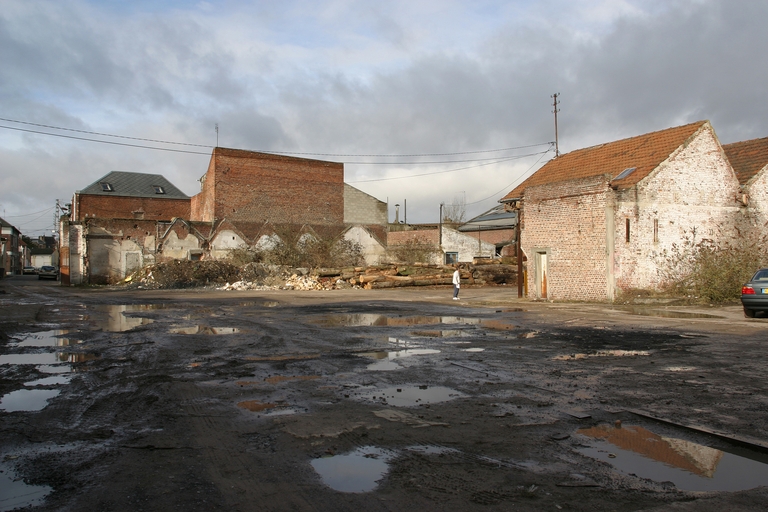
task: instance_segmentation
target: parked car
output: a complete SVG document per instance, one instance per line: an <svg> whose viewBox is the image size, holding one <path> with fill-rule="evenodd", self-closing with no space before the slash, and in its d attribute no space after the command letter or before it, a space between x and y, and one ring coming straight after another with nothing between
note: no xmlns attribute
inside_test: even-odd
<svg viewBox="0 0 768 512"><path fill-rule="evenodd" d="M58 268L54 266L42 266L38 272L38 279L58 279L59 273Z"/></svg>
<svg viewBox="0 0 768 512"><path fill-rule="evenodd" d="M23 274L26 275L33 274L31 275L37 274L37 268L33 266L26 266L24 267L23 268Z"/></svg>
<svg viewBox="0 0 768 512"><path fill-rule="evenodd" d="M744 310L745 317L754 318L756 311L761 311L768 312L768 267L757 271L747 284L742 287L741 296L741 300Z"/></svg>

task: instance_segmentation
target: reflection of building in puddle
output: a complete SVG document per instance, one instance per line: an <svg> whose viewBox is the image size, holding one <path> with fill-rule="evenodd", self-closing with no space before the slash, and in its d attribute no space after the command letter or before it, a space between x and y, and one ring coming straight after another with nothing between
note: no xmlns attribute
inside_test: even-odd
<svg viewBox="0 0 768 512"><path fill-rule="evenodd" d="M399 407L406 407L418 405L424 405L444 402L465 396L457 391L446 387L438 386L433 387L425 385L412 386L396 386L379 389L372 389L362 390L359 396L364 399L376 401L378 403Z"/></svg>
<svg viewBox="0 0 768 512"><path fill-rule="evenodd" d="M482 348L479 348L475 347L473 348L461 349L462 351L469 352L482 352L486 349Z"/></svg>
<svg viewBox="0 0 768 512"><path fill-rule="evenodd" d="M614 350L600 350L591 354L581 353L566 355L562 355L553 357L553 360L563 361L572 360L578 360L596 357L622 357L645 356L650 356L650 352L642 350L623 350L618 349Z"/></svg>
<svg viewBox="0 0 768 512"><path fill-rule="evenodd" d="M456 337L464 335L465 333L464 331L456 329L449 330L425 330L415 331L411 334L418 337Z"/></svg>
<svg viewBox="0 0 768 512"><path fill-rule="evenodd" d="M82 340L61 337L69 333L69 330L63 329L57 329L53 330L25 334L21 341L13 346L22 347L50 347L74 345L82 343Z"/></svg>
<svg viewBox="0 0 768 512"><path fill-rule="evenodd" d="M329 326L385 326L398 327L419 325L452 324L460 324L473 325L480 324L482 320L475 318L471 318L451 316L390 316L375 314L340 314L323 317L318 323Z"/></svg>
<svg viewBox="0 0 768 512"><path fill-rule="evenodd" d="M61 352L56 354L60 362L79 363L86 362L101 359L97 354L87 353L67 353Z"/></svg>
<svg viewBox="0 0 768 512"><path fill-rule="evenodd" d="M239 333L241 329L232 327L213 327L205 325L192 326L176 327L169 330L170 333L175 334L184 334L188 335L193 334L222 335Z"/></svg>
<svg viewBox="0 0 768 512"><path fill-rule="evenodd" d="M125 313L132 313L157 309L162 309L163 305L101 305L93 307L94 312L85 315L85 319L94 323L96 327L104 331L113 332L124 332L146 324L153 323L152 319L144 318L140 317L126 316Z"/></svg>
<svg viewBox="0 0 768 512"><path fill-rule="evenodd" d="M264 379L265 382L272 384L277 384L283 382L295 380L305 381L306 380L314 380L320 378L319 376L315 375L309 376L274 376Z"/></svg>
<svg viewBox="0 0 768 512"><path fill-rule="evenodd" d="M394 370L401 367L394 362L395 360L412 356L438 354L441 350L433 349L405 349L393 351L382 351L359 353L358 356L371 358L379 362L368 365L367 369L373 371L381 371Z"/></svg>
<svg viewBox="0 0 768 512"><path fill-rule="evenodd" d="M578 433L592 438L605 440L620 448L634 452L667 465L682 469L694 474L709 478L713 476L723 455L723 451L680 439L662 437L638 426L626 426L618 429L608 425L602 425L577 431Z"/></svg>

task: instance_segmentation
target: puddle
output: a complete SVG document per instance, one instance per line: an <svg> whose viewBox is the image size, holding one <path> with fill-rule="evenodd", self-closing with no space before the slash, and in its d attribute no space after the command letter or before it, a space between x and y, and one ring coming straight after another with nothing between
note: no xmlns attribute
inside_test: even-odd
<svg viewBox="0 0 768 512"><path fill-rule="evenodd" d="M183 334L187 335L196 334L223 335L228 334L233 334L241 332L239 328L229 327L213 327L205 325L192 326L176 327L169 330L169 333L176 334Z"/></svg>
<svg viewBox="0 0 768 512"><path fill-rule="evenodd" d="M133 313L166 308L166 304L146 304L144 305L100 305L89 308L89 312L83 316L84 320L91 322L99 329L109 332L123 332L128 331L140 326L152 323L153 319L130 316L125 316L125 313Z"/></svg>
<svg viewBox="0 0 768 512"><path fill-rule="evenodd" d="M24 386L30 387L45 386L61 385L69 383L72 377L70 376L58 375L60 376L56 376L46 377L32 381L24 383Z"/></svg>
<svg viewBox="0 0 768 512"><path fill-rule="evenodd" d="M673 366L665 368L666 371L677 372L692 372L697 370L697 368L696 367L676 366Z"/></svg>
<svg viewBox="0 0 768 512"><path fill-rule="evenodd" d="M48 400L58 395L61 391L55 389L51 390L45 389L40 390L18 390L7 394L0 399L0 410L4 410L8 412L21 411L40 411L48 405Z"/></svg>
<svg viewBox="0 0 768 512"><path fill-rule="evenodd" d="M73 345L82 343L82 340L66 338L60 337L70 332L67 330L58 329L53 330L24 334L20 342L8 345L15 347L52 347Z"/></svg>
<svg viewBox="0 0 768 512"><path fill-rule="evenodd" d="M461 330L424 330L420 331L415 331L411 333L413 336L434 338L441 337L457 337L465 335L465 331Z"/></svg>
<svg viewBox="0 0 768 512"><path fill-rule="evenodd" d="M754 453L747 457L681 439L660 436L642 427L636 426L625 426L618 428L608 425L601 425L592 428L580 429L577 433L596 440L594 446L578 450L585 455L609 463L622 472L660 482L672 481L678 489L690 491L738 491L768 485L768 458Z"/></svg>
<svg viewBox="0 0 768 512"><path fill-rule="evenodd" d="M367 366L367 369L373 371L389 371L401 368L394 360L413 356L422 355L438 354L441 350L433 349L405 349L394 351L382 351L361 353L357 354L358 356L371 358L378 361Z"/></svg>
<svg viewBox="0 0 768 512"><path fill-rule="evenodd" d="M23 508L34 507L42 505L46 496L52 491L51 487L47 486L27 485L21 478L17 478L12 470L7 465L0 465L0 511L8 511Z"/></svg>
<svg viewBox="0 0 768 512"><path fill-rule="evenodd" d="M7 364L20 364L43 365L54 365L63 362L67 362L66 354L47 352L46 353L26 354L6 354L0 355L0 365Z"/></svg>
<svg viewBox="0 0 768 512"><path fill-rule="evenodd" d="M669 318L678 318L682 319L691 318L725 318L721 316L701 313L699 313L659 309L644 307L630 307L626 308L611 308L610 311L626 312L633 315Z"/></svg>
<svg viewBox="0 0 768 512"><path fill-rule="evenodd" d="M450 325L454 324L467 325L477 325L481 323L481 319L477 318L473 318L452 316L389 316L377 314L338 314L322 317L317 323L328 326L388 326L392 327L405 326L445 324Z"/></svg>
<svg viewBox="0 0 768 512"><path fill-rule="evenodd" d="M624 357L645 356L649 356L651 355L649 351L637 350L622 350L619 349L615 350L600 350L594 353L589 354L581 353L566 355L556 356L551 359L555 360L562 361L574 360L578 360L595 357Z"/></svg>
<svg viewBox="0 0 768 512"><path fill-rule="evenodd" d="M466 349L461 349L462 351L469 352L482 352L486 349L482 348L468 348Z"/></svg>
<svg viewBox="0 0 768 512"><path fill-rule="evenodd" d="M400 407L405 407L438 403L449 401L465 395L457 391L446 387L438 386L431 387L423 385L421 386L396 386L380 389L364 390L360 395L361 398L375 401L376 403Z"/></svg>
<svg viewBox="0 0 768 512"><path fill-rule="evenodd" d="M333 489L341 492L360 493L372 491L377 487L378 482L387 474L389 468L388 461L392 456L381 449L369 446L360 448L348 454L313 459L310 463L325 484Z"/></svg>
<svg viewBox="0 0 768 512"><path fill-rule="evenodd" d="M50 374L71 373L71 367L66 364L60 364L56 365L42 365L35 368L42 373Z"/></svg>

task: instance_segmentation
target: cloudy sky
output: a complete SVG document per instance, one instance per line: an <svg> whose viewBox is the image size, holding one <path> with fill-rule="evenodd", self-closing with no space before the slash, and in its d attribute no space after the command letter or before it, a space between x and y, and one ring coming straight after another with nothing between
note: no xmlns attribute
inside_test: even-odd
<svg viewBox="0 0 768 512"><path fill-rule="evenodd" d="M345 181L391 205L407 203L407 222L437 222L440 203L465 202L467 219L489 209L518 182L553 156L554 129L552 95L559 92L559 140L561 152L708 118L723 143L768 136L768 58L768 2L753 0L322 0L243 1L124 0L2 0L0 24L0 216L32 237L52 232L56 199L69 203L73 194L113 170L162 174L190 196L197 193L214 145L225 147L280 152L345 163Z"/></svg>

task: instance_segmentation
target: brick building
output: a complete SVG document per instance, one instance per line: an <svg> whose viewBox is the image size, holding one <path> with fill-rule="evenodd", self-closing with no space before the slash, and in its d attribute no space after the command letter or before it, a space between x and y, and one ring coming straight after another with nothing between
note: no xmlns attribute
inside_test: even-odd
<svg viewBox="0 0 768 512"><path fill-rule="evenodd" d="M160 175L113 172L74 194L71 217L62 217L61 229L62 284L117 282L137 268L152 263L159 258L192 259L228 257L232 249L243 247L268 248L281 236L310 236L320 239L332 240L341 237L364 242L364 254L370 263L378 263L386 251L386 204L344 183L344 164L223 148L214 148L206 174L201 179L201 192L190 198Z"/></svg>
<svg viewBox="0 0 768 512"><path fill-rule="evenodd" d="M527 288L529 297L565 300L613 300L621 290L659 288L664 282L667 255L685 239L710 239L716 241L733 236L744 209L739 181L708 121L690 124L574 151L553 159L499 201L520 214L521 248L527 259Z"/></svg>
<svg viewBox="0 0 768 512"><path fill-rule="evenodd" d="M748 207L745 212L745 222L765 234L768 223L768 137L723 145L723 149L738 178L742 194L742 203Z"/></svg>

